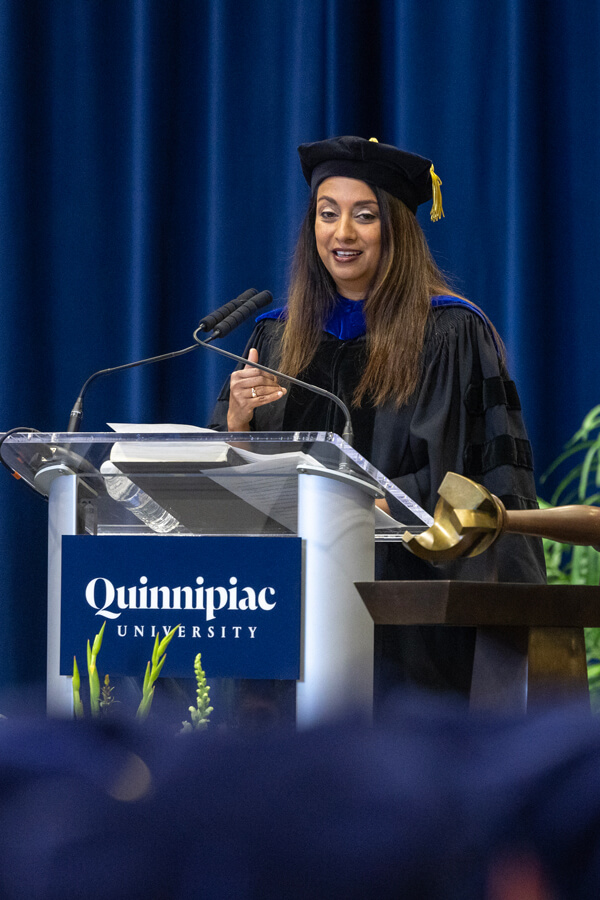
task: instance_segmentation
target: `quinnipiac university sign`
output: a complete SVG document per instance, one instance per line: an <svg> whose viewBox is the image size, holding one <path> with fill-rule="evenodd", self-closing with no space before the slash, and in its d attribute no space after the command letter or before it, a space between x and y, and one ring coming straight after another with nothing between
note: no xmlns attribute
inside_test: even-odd
<svg viewBox="0 0 600 900"><path fill-rule="evenodd" d="M74 656L85 661L87 643L106 624L100 657L102 671L112 675L143 676L157 633L161 639L169 630L179 625L178 632L169 645L162 676L192 677L195 655L202 653L202 665L208 677L299 679L300 671L301 567L301 539L293 536L238 537L190 536L97 536L80 535L62 537L61 646L60 673L71 676Z"/></svg>

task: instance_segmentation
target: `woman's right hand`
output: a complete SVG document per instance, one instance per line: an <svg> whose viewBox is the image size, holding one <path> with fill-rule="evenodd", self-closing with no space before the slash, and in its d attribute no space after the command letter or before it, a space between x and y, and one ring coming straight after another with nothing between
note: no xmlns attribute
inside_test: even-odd
<svg viewBox="0 0 600 900"><path fill-rule="evenodd" d="M276 377L253 367L251 363L258 362L258 351L253 348L249 351L248 363L243 369L233 372L230 379L230 395L227 419L227 427L229 432L242 432L250 430L250 424L256 408L278 400L286 393L286 389L279 385Z"/></svg>

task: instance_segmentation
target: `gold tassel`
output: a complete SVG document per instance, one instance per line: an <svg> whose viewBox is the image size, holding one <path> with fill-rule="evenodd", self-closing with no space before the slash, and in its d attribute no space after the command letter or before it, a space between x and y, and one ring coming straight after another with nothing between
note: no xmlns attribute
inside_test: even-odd
<svg viewBox="0 0 600 900"><path fill-rule="evenodd" d="M433 163L430 168L430 172L432 183L433 203L430 215L431 221L434 222L438 221L441 217L445 217L442 205L442 197L440 189L442 182L438 175L435 173Z"/></svg>
<svg viewBox="0 0 600 900"><path fill-rule="evenodd" d="M373 142L378 143L378 139L374 137L371 137L369 140L369 142Z"/></svg>

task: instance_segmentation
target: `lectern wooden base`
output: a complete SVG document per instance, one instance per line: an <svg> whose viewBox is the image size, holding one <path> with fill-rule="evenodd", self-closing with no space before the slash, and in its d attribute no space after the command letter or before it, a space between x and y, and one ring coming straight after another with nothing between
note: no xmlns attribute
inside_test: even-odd
<svg viewBox="0 0 600 900"><path fill-rule="evenodd" d="M600 587L446 581L360 582L357 587L375 623L386 625L436 625L477 627L477 636L470 699L471 708L504 709L524 712L535 703L573 699L589 703L585 648L583 627L600 627Z"/></svg>

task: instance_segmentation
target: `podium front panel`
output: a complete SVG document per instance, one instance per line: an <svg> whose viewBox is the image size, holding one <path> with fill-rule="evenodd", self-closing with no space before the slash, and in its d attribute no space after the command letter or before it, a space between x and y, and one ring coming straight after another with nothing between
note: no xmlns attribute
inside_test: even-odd
<svg viewBox="0 0 600 900"><path fill-rule="evenodd" d="M405 505L407 523L429 525L428 515L336 434L319 432L235 434L147 431L116 434L21 433L7 437L0 452L8 465L50 502L48 660L48 707L53 714L70 715L71 708L65 685L69 680L59 669L61 621L60 587L63 582L63 536L79 535L108 548L105 538L125 539L146 538L167 549L169 542L223 536L239 539L239 548L248 537L284 542L302 539L303 604L298 699L299 720L305 726L342 713L357 699L356 683L363 686L358 703L366 713L372 701L372 624L366 618L353 582L373 578L374 498L388 493ZM400 540L407 524L389 519L378 533L381 540ZM142 586L143 572L136 572L112 586L116 589ZM334 621L343 622L343 634L330 629ZM299 523L299 483L305 484L301 500L301 519ZM102 625L97 609L91 609L92 619ZM289 669L281 668L280 676L289 676ZM167 626L182 624L170 618ZM207 679L213 677L207 664ZM255 669L255 678L265 673Z"/></svg>

